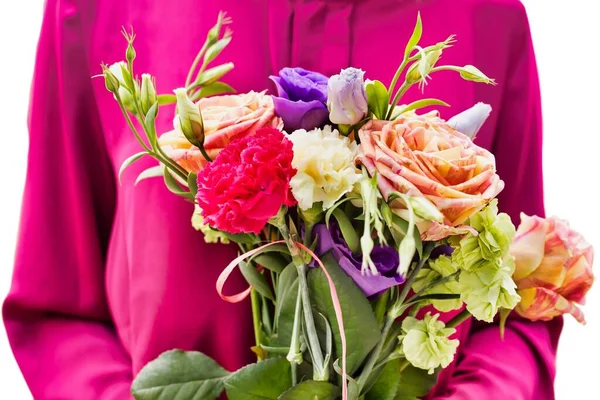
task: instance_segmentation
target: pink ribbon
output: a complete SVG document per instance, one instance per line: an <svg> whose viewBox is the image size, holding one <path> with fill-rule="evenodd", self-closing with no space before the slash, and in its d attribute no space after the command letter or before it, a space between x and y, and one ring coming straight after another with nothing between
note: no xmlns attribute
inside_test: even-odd
<svg viewBox="0 0 600 400"><path fill-rule="evenodd" d="M309 254L317 263L325 275L328 281L330 292L339 330L342 349L342 400L348 400L347 372L347 364L346 360L347 356L346 340L341 306L334 282L329 273L320 259L314 252L303 244L296 242L294 244ZM222 299L230 303L237 303L245 299L250 293L251 287L237 294L229 296L223 293L223 287L228 278L239 263L261 251L266 248L276 244L287 243L283 240L266 244L243 254L239 256L230 262L217 279L216 288L219 295Z"/></svg>

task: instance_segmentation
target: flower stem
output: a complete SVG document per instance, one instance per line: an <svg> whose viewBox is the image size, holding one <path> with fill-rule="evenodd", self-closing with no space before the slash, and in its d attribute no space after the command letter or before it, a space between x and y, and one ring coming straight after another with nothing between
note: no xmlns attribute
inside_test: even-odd
<svg viewBox="0 0 600 400"><path fill-rule="evenodd" d="M385 324L382 331L380 339L374 349L370 354L369 358L362 371L357 381L359 392L363 389L367 382L379 357L385 341L386 337L387 337L395 319L393 316L388 314Z"/></svg>
<svg viewBox="0 0 600 400"><path fill-rule="evenodd" d="M327 381L329 378L329 371L325 369L324 359L315 325L314 318L311 307L307 279L306 280L307 267L305 263L297 266L299 281L299 289L302 299L302 303L305 325L305 333L311 349L311 353L313 360L313 369L314 367L313 378L316 381Z"/></svg>
<svg viewBox="0 0 600 400"><path fill-rule="evenodd" d="M405 94L412 85L406 82L404 82L396 94L393 100L392 100L390 108L386 117L386 120L388 120L392 117L394 109L398 104L403 95Z"/></svg>
<svg viewBox="0 0 600 400"><path fill-rule="evenodd" d="M463 310L458 314L453 317L446 325L446 327L453 328L457 327L459 325L463 322L464 322L469 318L471 317L471 314L466 308Z"/></svg>
<svg viewBox="0 0 600 400"><path fill-rule="evenodd" d="M203 46L195 58L189 71L185 82L185 86L188 87L192 81L195 72L199 63L207 49L207 43L205 42Z"/></svg>
<svg viewBox="0 0 600 400"><path fill-rule="evenodd" d="M391 97L395 88L396 85L400 77L402 72L407 65L409 61L409 59L405 58L402 63L397 70L390 85L388 92L388 96Z"/></svg>
<svg viewBox="0 0 600 400"><path fill-rule="evenodd" d="M302 354L300 350L300 328L302 315L301 300L301 294L299 290L296 301L294 320L291 341L289 351L286 358L290 362L291 366L292 380L292 385L297 385L297 366L303 361Z"/></svg>
<svg viewBox="0 0 600 400"><path fill-rule="evenodd" d="M259 296L256 290L252 288L251 293L251 300L253 320L254 333L255 337L255 341L257 348L261 348L261 330L260 301ZM262 357L257 352L257 360L261 361Z"/></svg>

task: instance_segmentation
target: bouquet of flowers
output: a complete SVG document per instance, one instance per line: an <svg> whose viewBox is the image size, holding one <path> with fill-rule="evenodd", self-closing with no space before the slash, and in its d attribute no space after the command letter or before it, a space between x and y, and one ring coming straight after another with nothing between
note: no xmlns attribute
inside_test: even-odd
<svg viewBox="0 0 600 400"><path fill-rule="evenodd" d="M106 88L112 92L143 151L128 158L119 171L146 155L155 158L160 164L142 172L137 181L162 175L167 188L195 205L191 223L209 243L237 243L241 254L226 267L215 284L223 300L237 303L250 295L257 362L230 373L201 352L168 351L150 363L136 377L131 390L136 399L216 399L225 391L228 399L414 399L427 395L439 370L451 364L459 343L453 336L456 326L470 317L491 323L498 313L501 327L512 310L530 320L547 320L568 312L583 323L583 316L575 303L581 303L593 280L591 269L593 250L565 221L522 215L522 225L516 230L507 214L499 213L496 197L505 185L496 172L494 156L472 141L492 109L482 103L446 121L435 111L419 113L425 107L449 105L438 99L425 99L401 106L402 97L414 84L423 87L437 71L454 71L466 80L494 85L494 81L473 66L439 65L441 54L454 44L454 36L432 45L421 47L422 22L419 16L391 85L364 79L365 72L350 67L331 77L299 68L285 68L272 78L278 93L254 92L239 94L221 80L234 66L230 63L213 66L213 62L232 39L229 18L222 12L193 64L184 86L174 90L174 95L157 95L152 75L134 76L134 33L123 32L127 40L126 61L103 67ZM155 121L160 107L175 103L174 130L158 136ZM224 294L228 276L238 268L250 285L242 294ZM440 312L454 313L447 324L439 319Z"/></svg>

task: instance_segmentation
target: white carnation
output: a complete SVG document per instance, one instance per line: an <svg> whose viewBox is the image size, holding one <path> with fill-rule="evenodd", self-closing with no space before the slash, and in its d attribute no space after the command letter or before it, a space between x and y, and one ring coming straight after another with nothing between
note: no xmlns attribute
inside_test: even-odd
<svg viewBox="0 0 600 400"><path fill-rule="evenodd" d="M333 130L329 125L324 128L309 131L303 130L297 130L288 136L293 144L294 157L291 165L297 170L297 174L292 178L290 184L293 194L302 210L306 210L312 207L314 203L322 202L324 211L329 208L346 193L350 192L361 176L354 163L358 148L356 143L340 135L337 130Z"/></svg>

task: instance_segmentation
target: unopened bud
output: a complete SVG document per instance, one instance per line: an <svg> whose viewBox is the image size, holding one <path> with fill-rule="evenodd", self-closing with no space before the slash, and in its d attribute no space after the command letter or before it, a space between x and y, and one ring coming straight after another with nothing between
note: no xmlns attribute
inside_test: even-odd
<svg viewBox="0 0 600 400"><path fill-rule="evenodd" d="M414 214L419 217L426 220L430 221L443 222L444 216L439 210L430 200L425 197L418 196L420 197L410 197L409 200L413 209Z"/></svg>
<svg viewBox="0 0 600 400"><path fill-rule="evenodd" d="M404 277L407 275L409 269L416 251L416 242L413 236L408 233L403 239L400 244L399 249L399 255L400 261L398 269L398 274Z"/></svg>
<svg viewBox="0 0 600 400"><path fill-rule="evenodd" d="M119 90L120 85L119 81L116 76L112 73L110 69L106 67L103 68L103 73L105 81L105 85L108 91L114 94Z"/></svg>
<svg viewBox="0 0 600 400"><path fill-rule="evenodd" d="M179 88L174 90L176 96L177 102L178 117L176 117L176 121L178 121L179 128L189 142L197 147L201 147L204 141L204 130L202 117L198 107L188 96L186 88Z"/></svg>
<svg viewBox="0 0 600 400"><path fill-rule="evenodd" d="M442 49L433 49L425 53L422 56L419 60L413 64L407 73L406 80L409 84L413 84L419 82L422 84L426 84L429 75L442 55Z"/></svg>
<svg viewBox="0 0 600 400"><path fill-rule="evenodd" d="M127 59L128 63L131 63L135 60L136 56L136 52L134 47L133 46L133 41L134 35L130 41L129 40L128 46L126 52L126 61Z"/></svg>
<svg viewBox="0 0 600 400"><path fill-rule="evenodd" d="M157 101L157 95L153 78L150 74L142 74L141 91L140 95L141 99L141 104L143 113L146 114L150 109Z"/></svg>
<svg viewBox="0 0 600 400"><path fill-rule="evenodd" d="M495 85L496 84L494 80L486 76L485 74L475 67L471 65L467 65L459 69L460 74L463 79L475 82Z"/></svg>
<svg viewBox="0 0 600 400"><path fill-rule="evenodd" d="M108 68L113 77L117 80L118 86L118 95L124 107L129 111L135 114L136 112L135 104L133 96L127 87L126 78L130 79L129 71L127 70L125 62L121 61L113 64ZM116 92L112 91L115 93L116 98ZM136 86L134 82L134 87Z"/></svg>

